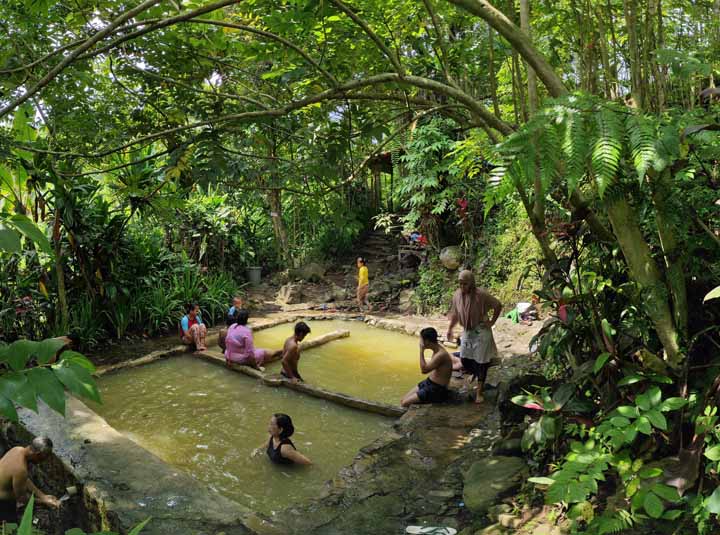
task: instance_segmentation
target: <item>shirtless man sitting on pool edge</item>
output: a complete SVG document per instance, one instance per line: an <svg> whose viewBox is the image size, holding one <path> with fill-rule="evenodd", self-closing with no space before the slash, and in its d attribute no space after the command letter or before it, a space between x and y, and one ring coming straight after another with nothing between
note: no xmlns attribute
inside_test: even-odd
<svg viewBox="0 0 720 535"><path fill-rule="evenodd" d="M310 327L305 323L301 321L296 324L294 328L294 334L285 341L282 354L282 369L281 374L284 378L288 379L293 383L304 381L298 372L298 364L300 357L300 343L310 332Z"/></svg>
<svg viewBox="0 0 720 535"><path fill-rule="evenodd" d="M433 327L423 329L420 333L420 353L419 357L420 369L423 374L430 374L428 378L420 383L405 395L401 402L402 407L407 407L412 404L423 403L434 403L447 401L449 393L448 386L451 378L453 363L450 356L443 346L438 343L438 333ZM428 363L424 355L425 350L430 350L434 353Z"/></svg>

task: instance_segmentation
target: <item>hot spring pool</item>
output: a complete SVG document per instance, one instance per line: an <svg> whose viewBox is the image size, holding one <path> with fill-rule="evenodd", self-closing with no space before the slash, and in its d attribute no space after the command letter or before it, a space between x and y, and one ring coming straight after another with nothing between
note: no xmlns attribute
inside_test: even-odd
<svg viewBox="0 0 720 535"><path fill-rule="evenodd" d="M247 507L269 514L319 494L324 482L334 477L341 468L351 463L360 448L372 442L390 427L391 419L340 406L283 388L266 387L260 382L190 356L180 356L101 377L98 381L104 404L92 406L112 426L168 463L186 471L199 481ZM341 342L334 342L303 354L301 368L307 379L332 388L362 395L363 387L397 402L399 384L411 386L416 379L401 381L406 359L417 366L411 354L390 356L395 352L375 341L364 340L353 327L349 347L358 349L349 357L337 357ZM287 413L292 417L296 430L293 440L297 447L315 463L312 467L282 467L271 464L266 455L251 459L250 454L254 448L268 445L267 425L272 413ZM258 346L284 336L293 326L257 332ZM314 333L338 328L337 322L312 322ZM389 389L373 383L395 378L397 384ZM349 380L331 379L340 370ZM372 335L395 334L372 329ZM376 370L385 359L387 367ZM369 327L358 323L363 332Z"/></svg>
<svg viewBox="0 0 720 535"><path fill-rule="evenodd" d="M306 321L312 330L307 340L335 330L350 330L350 336L302 352L299 367L300 373L307 383L329 390L348 394L358 398L398 405L405 393L423 379L418 362L418 338L369 326L359 321L324 320L316 321ZM270 349L281 348L286 338L292 334L294 323L257 331L254 335L255 346ZM267 373L279 373L281 368L278 361L267 366Z"/></svg>

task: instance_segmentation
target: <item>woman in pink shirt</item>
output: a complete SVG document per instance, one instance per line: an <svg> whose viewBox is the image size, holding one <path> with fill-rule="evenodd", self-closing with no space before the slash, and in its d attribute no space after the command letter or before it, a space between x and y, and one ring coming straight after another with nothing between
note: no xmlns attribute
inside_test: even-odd
<svg viewBox="0 0 720 535"><path fill-rule="evenodd" d="M237 310L235 314L235 323L228 328L225 343L226 346L225 353L226 364L234 363L249 366L258 369L264 364L280 357L283 350L272 351L254 347L252 331L247 327L247 323L249 315L246 310Z"/></svg>

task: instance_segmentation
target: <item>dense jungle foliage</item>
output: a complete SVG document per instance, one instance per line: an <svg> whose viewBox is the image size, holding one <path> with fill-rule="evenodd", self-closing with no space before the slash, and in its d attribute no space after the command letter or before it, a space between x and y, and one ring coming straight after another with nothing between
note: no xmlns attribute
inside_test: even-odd
<svg viewBox="0 0 720 535"><path fill-rule="evenodd" d="M76 331L87 345L131 332L153 334L174 330L182 302L198 299L209 320L218 320L231 295L242 289L245 268L256 265L270 272L350 254L363 232L373 227L422 231L435 257L442 246L460 244L466 261L507 303L533 290L553 317L535 340L548 380L515 399L530 420L522 442L538 472L528 485L528 500L544 499L581 534L629 531L711 534L720 530L719 320L720 248L720 91L715 87L720 53L720 2L708 0L510 0L216 1L145 2L16 0L0 5L0 242L0 338L15 344L0 349L14 386L0 390L2 412L64 386L88 396L86 364L79 356L51 364L47 347L23 341ZM448 274L432 262L422 266L417 294L425 308L442 308L448 297ZM43 382L33 382L24 366L35 355Z"/></svg>

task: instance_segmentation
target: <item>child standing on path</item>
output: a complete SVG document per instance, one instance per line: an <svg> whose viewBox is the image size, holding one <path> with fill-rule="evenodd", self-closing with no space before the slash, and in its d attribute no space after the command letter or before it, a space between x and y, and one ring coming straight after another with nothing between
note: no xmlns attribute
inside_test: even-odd
<svg viewBox="0 0 720 535"><path fill-rule="evenodd" d="M357 299L358 307L361 312L363 309L363 305L367 305L367 311L370 312L371 308L368 297L369 291L369 275L366 260L362 257L358 257L356 263L358 270L358 276Z"/></svg>

